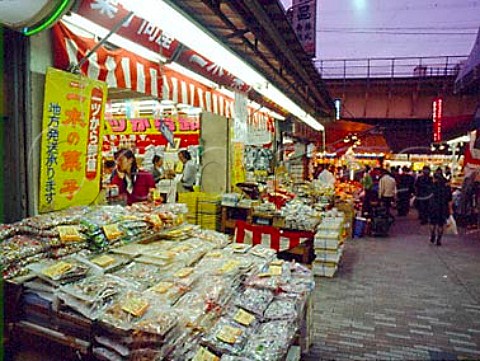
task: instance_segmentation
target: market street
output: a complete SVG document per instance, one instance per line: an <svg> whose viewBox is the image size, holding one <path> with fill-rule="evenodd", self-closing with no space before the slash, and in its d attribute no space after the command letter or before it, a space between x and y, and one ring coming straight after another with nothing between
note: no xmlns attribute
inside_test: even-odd
<svg viewBox="0 0 480 361"><path fill-rule="evenodd" d="M312 350L303 360L445 360L480 359L480 232L458 236L446 235L440 248L429 243L427 226L420 226L412 214L408 219L398 217L387 238L363 238L346 241L341 267L333 278L316 278L315 307L314 313L315 331Z"/></svg>

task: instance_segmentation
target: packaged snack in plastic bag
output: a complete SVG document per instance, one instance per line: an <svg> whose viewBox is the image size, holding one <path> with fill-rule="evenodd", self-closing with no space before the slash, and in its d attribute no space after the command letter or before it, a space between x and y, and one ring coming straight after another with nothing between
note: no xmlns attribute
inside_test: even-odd
<svg viewBox="0 0 480 361"><path fill-rule="evenodd" d="M116 276L127 280L135 284L139 284L144 289L151 287L161 281L164 277L164 275L159 268L153 265L145 264L136 262L132 262L121 269L112 273L112 274Z"/></svg>
<svg viewBox="0 0 480 361"><path fill-rule="evenodd" d="M259 289L247 287L244 292L239 295L235 301L236 305L243 308L248 311L252 312L257 315L262 316L265 310L273 299L273 294L270 290L264 289Z"/></svg>
<svg viewBox="0 0 480 361"><path fill-rule="evenodd" d="M249 329L244 327L227 317L221 317L212 329L203 337L203 341L211 348L219 353L239 354L243 349L246 342L250 336L250 332Z"/></svg>
<svg viewBox="0 0 480 361"><path fill-rule="evenodd" d="M296 331L296 325L291 323L292 322L281 320L283 321L274 321L262 324L258 330L250 337L244 350L243 355L249 360L268 361L281 360L287 353Z"/></svg>

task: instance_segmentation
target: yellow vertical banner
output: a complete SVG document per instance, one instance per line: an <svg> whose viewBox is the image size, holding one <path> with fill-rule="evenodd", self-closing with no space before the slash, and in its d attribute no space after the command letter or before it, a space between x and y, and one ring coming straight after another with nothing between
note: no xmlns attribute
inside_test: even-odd
<svg viewBox="0 0 480 361"><path fill-rule="evenodd" d="M57 210L79 205L87 205L93 202L99 194L100 190L101 170L101 154L104 123L104 114L107 91L106 83L90 79L86 77L65 72L49 67L46 77L41 146L41 166L39 212L45 212Z"/></svg>
<svg viewBox="0 0 480 361"><path fill-rule="evenodd" d="M244 154L245 148L244 143L240 142L232 142L232 148L233 152L232 156L231 183L233 189L237 183L245 182L246 175L245 171Z"/></svg>

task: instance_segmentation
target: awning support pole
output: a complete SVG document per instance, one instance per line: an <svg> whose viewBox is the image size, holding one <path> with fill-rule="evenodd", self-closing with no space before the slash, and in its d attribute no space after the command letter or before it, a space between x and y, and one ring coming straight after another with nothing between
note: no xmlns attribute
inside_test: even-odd
<svg viewBox="0 0 480 361"><path fill-rule="evenodd" d="M135 12L131 11L127 14L127 15L116 24L105 37L104 37L86 54L72 70L73 72L80 69L83 64L88 60L91 55L95 53L97 49L98 49L114 34L126 23L131 20Z"/></svg>

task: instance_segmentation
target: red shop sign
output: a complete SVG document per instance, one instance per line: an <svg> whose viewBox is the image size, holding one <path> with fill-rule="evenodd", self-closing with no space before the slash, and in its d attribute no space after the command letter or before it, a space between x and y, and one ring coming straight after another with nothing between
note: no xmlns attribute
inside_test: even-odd
<svg viewBox="0 0 480 361"><path fill-rule="evenodd" d="M133 15L131 20L126 23L118 30L118 34L163 56L168 59L171 59L179 47L179 42L173 38L163 33L161 29L144 19ZM129 14L129 11L115 1L83 0L77 11L78 14L107 29L111 29Z"/></svg>

